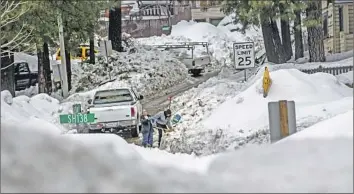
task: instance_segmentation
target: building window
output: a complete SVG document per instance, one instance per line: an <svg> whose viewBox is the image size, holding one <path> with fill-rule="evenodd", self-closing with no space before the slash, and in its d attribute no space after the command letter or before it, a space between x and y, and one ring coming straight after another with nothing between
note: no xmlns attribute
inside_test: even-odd
<svg viewBox="0 0 354 194"><path fill-rule="evenodd" d="M323 24L324 38L328 38L328 15L327 12L324 16L323 20Z"/></svg>
<svg viewBox="0 0 354 194"><path fill-rule="evenodd" d="M192 3L192 7L193 9L197 8L196 1L197 0L192 0L191 3Z"/></svg>
<svg viewBox="0 0 354 194"><path fill-rule="evenodd" d="M343 7L339 7L339 27L340 31L343 31L344 30L343 15Z"/></svg>
<svg viewBox="0 0 354 194"><path fill-rule="evenodd" d="M223 18L218 18L220 19L210 19L210 23L215 26L216 26L220 23Z"/></svg>

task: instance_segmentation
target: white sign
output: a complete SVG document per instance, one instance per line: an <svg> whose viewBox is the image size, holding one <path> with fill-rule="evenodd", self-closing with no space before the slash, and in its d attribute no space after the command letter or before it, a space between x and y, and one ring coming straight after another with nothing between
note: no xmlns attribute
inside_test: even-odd
<svg viewBox="0 0 354 194"><path fill-rule="evenodd" d="M233 43L234 59L234 61L236 69L244 69L251 68L255 67L255 58L254 43L252 42L241 42L239 43Z"/></svg>

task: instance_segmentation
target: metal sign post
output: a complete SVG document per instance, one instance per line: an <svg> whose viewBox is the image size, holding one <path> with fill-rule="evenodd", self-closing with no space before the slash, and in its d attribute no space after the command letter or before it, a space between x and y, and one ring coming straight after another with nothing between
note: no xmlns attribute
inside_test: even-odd
<svg viewBox="0 0 354 194"><path fill-rule="evenodd" d="M103 40L100 43L100 45L99 49L101 53L104 53L106 61L107 67L108 68L108 66L109 60L108 62L108 57L111 56L113 51L112 50L112 45L111 40ZM109 76L110 81L111 79L110 71L111 70L107 69Z"/></svg>
<svg viewBox="0 0 354 194"><path fill-rule="evenodd" d="M283 101L275 102L269 102L268 105L269 121L270 137L271 143L273 143L281 139L293 134L297 132L296 125L296 118L295 103L294 101L290 101L282 100Z"/></svg>

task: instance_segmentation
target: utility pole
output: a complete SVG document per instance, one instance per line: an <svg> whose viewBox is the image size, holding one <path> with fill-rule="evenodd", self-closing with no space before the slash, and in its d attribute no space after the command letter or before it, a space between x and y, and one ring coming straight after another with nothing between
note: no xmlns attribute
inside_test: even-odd
<svg viewBox="0 0 354 194"><path fill-rule="evenodd" d="M63 97L64 98L68 97L68 92L69 94L68 87L68 81L67 77L66 60L65 50L64 39L64 31L63 27L62 16L60 12L58 15L59 39L60 43L60 50L61 64L60 68L61 76L61 81L62 81L61 85Z"/></svg>

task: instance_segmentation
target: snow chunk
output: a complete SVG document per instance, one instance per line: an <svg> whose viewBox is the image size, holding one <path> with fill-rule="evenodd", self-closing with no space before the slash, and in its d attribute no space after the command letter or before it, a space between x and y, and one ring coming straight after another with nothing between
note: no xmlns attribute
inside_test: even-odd
<svg viewBox="0 0 354 194"><path fill-rule="evenodd" d="M1 101L9 105L12 105L13 101L13 98L11 93L7 90L3 91L1 91Z"/></svg>
<svg viewBox="0 0 354 194"><path fill-rule="evenodd" d="M140 159L139 153L133 149L133 147L129 145L128 144L124 139L117 135L113 134L94 134L96 135L88 134L66 134L69 138L81 143L81 144L91 148L110 145L116 154L120 156L125 158Z"/></svg>
<svg viewBox="0 0 354 194"><path fill-rule="evenodd" d="M349 71L349 72L341 74L340 74L336 76L340 82L352 87L353 87L353 71Z"/></svg>
<svg viewBox="0 0 354 194"><path fill-rule="evenodd" d="M26 123L36 125L38 125L39 129L44 131L47 130L54 129L53 125L59 127L61 133L65 130L59 123L59 101L51 97L46 94L39 94L30 98L26 96L20 96L12 98L11 94L7 91L1 91L1 121L3 122L7 121L15 123ZM60 133L56 129L53 133Z"/></svg>
<svg viewBox="0 0 354 194"><path fill-rule="evenodd" d="M294 140L298 140L312 138L323 138L344 137L353 137L353 110L351 110L345 113L341 114L340 114L334 117L318 123L308 128L304 131L299 132L292 135L282 140L277 142L278 143L285 141Z"/></svg>

